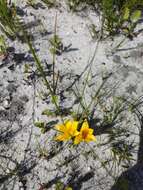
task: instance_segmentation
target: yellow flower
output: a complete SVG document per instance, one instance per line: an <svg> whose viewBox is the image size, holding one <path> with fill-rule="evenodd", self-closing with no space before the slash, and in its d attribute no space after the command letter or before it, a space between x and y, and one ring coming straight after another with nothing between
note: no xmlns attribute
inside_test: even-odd
<svg viewBox="0 0 143 190"><path fill-rule="evenodd" d="M60 134L54 139L60 141L65 141L69 140L79 134L78 130L77 132L78 125L78 121L74 121L68 120L64 123L59 125L58 124L55 128L62 134Z"/></svg>
<svg viewBox="0 0 143 190"><path fill-rule="evenodd" d="M74 140L74 144L79 144L79 143L84 141L85 142L96 141L96 138L93 134L93 129L89 128L88 122L85 120L82 125L81 129L79 133L75 138Z"/></svg>

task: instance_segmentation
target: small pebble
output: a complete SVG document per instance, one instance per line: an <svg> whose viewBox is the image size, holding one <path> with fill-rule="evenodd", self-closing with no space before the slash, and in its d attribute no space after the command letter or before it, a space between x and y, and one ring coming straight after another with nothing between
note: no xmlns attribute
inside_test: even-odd
<svg viewBox="0 0 143 190"><path fill-rule="evenodd" d="M8 100L4 100L3 105L3 106L5 109L9 109L10 107L9 101Z"/></svg>
<svg viewBox="0 0 143 190"><path fill-rule="evenodd" d="M0 106L0 111L4 111L5 110L3 106Z"/></svg>

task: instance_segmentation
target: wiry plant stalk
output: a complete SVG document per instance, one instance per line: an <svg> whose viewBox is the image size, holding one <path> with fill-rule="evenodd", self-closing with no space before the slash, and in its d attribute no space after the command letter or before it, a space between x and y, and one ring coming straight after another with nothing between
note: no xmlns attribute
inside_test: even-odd
<svg viewBox="0 0 143 190"><path fill-rule="evenodd" d="M56 94L56 90L55 77L55 64L56 52L54 51L53 54L53 93ZM57 27L57 12L56 15L55 20L54 33L54 41L56 41ZM56 45L54 42L54 50L55 50L56 49ZM57 80L57 82L58 82L58 81Z"/></svg>
<svg viewBox="0 0 143 190"><path fill-rule="evenodd" d="M43 78L47 88L49 91L52 98L52 102L53 102L56 108L59 112L60 114L60 109L56 100L56 99L53 89L52 89L50 84L46 77L43 67L37 55L36 54L36 53L30 41L31 40L27 40L28 45L33 56L37 67L38 71L41 73L42 77Z"/></svg>

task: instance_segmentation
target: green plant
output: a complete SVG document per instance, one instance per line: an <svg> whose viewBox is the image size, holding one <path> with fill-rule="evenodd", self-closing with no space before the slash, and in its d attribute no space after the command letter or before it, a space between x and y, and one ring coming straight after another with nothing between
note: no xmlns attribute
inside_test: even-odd
<svg viewBox="0 0 143 190"><path fill-rule="evenodd" d="M139 4L143 6L143 3L139 0L133 0L129 1L127 0L123 2L124 1L119 0L116 2L113 0L102 0L101 9L103 13L104 23L105 30L108 31L110 35L118 33L124 29L124 27L126 28L131 32L133 31L135 27L135 23L137 22L141 15L141 11L139 10L137 10ZM126 23L126 27L125 25Z"/></svg>
<svg viewBox="0 0 143 190"><path fill-rule="evenodd" d="M76 10L76 9L80 4L80 0L69 0L68 3L69 8L74 11Z"/></svg>
<svg viewBox="0 0 143 190"><path fill-rule="evenodd" d="M133 144L128 144L128 142L122 141L122 140L115 143L112 143L112 149L113 157L114 161L117 161L117 165L120 165L121 162L124 162L124 165L123 166L127 167L127 163L128 165L133 159L132 151L134 148L135 147L131 145Z"/></svg>
<svg viewBox="0 0 143 190"><path fill-rule="evenodd" d="M88 6L86 5L90 6L95 7L95 6L98 1L99 0L68 0L68 4L69 8L73 11L75 11L79 10L80 6L82 8L80 10L84 9L86 7Z"/></svg>
<svg viewBox="0 0 143 190"><path fill-rule="evenodd" d="M98 9L100 13L102 16L102 25L105 37L106 35L110 35L111 36L121 32L130 37L134 31L135 28L138 20L140 19L141 15L141 11L143 8L143 1L141 0L116 0L118 1L112 0L100 0L102 1L96 0L83 0L85 1L77 0L69 0L68 2L70 9L74 10L74 11L79 7L83 5L87 5L92 7ZM98 32L92 24L91 31L92 36L96 36Z"/></svg>
<svg viewBox="0 0 143 190"><path fill-rule="evenodd" d="M39 158L45 158L45 160L48 156L48 153L45 147L42 147L40 143L37 141L37 147L39 155L38 154Z"/></svg>
<svg viewBox="0 0 143 190"><path fill-rule="evenodd" d="M57 0L41 0L50 8L51 8L55 6L57 2L55 1Z"/></svg>
<svg viewBox="0 0 143 190"><path fill-rule="evenodd" d="M58 70L57 76L56 78L55 68L56 58L56 54L60 54L60 52L63 48L63 44L62 44L61 40L57 34L57 14L56 14L54 26L54 36L50 41L50 42L52 46L52 48L50 50L53 56L52 67L53 76L52 79L53 85L52 83L53 93L56 95L56 91L58 83L59 77L59 72ZM57 98L56 96L54 97Z"/></svg>
<svg viewBox="0 0 143 190"><path fill-rule="evenodd" d="M18 20L16 16L16 8L14 4L10 5L9 6L6 0L0 0L0 27L5 34L9 37L13 38L16 37L17 32L19 31L19 27Z"/></svg>
<svg viewBox="0 0 143 190"><path fill-rule="evenodd" d="M27 0L27 4L33 7L35 6L35 0Z"/></svg>
<svg viewBox="0 0 143 190"><path fill-rule="evenodd" d="M25 64L24 65L24 73L30 73L31 72L31 68L29 64L27 63Z"/></svg>
<svg viewBox="0 0 143 190"><path fill-rule="evenodd" d="M54 34L53 38L50 39L50 43L52 47L50 49L51 53L54 54L60 55L62 53L63 49L63 44L60 37L58 35Z"/></svg>
<svg viewBox="0 0 143 190"><path fill-rule="evenodd" d="M5 55L7 51L7 47L5 41L5 39L3 35L1 35L0 38L0 56L1 56Z"/></svg>
<svg viewBox="0 0 143 190"><path fill-rule="evenodd" d="M58 181L55 186L55 190L72 190L72 188L68 186L65 186L64 183L63 183L60 181Z"/></svg>
<svg viewBox="0 0 143 190"><path fill-rule="evenodd" d="M36 127L41 129L41 133L43 133L43 134L47 131L46 128L46 124L43 122L38 121L33 124L36 126Z"/></svg>
<svg viewBox="0 0 143 190"><path fill-rule="evenodd" d="M89 31L92 38L93 39L98 39L98 37L100 33L100 32L96 27L94 24L91 24L89 27Z"/></svg>

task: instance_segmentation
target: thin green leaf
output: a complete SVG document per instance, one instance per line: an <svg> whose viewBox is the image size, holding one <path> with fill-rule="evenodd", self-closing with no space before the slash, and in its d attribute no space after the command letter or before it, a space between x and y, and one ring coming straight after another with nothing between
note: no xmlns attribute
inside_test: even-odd
<svg viewBox="0 0 143 190"><path fill-rule="evenodd" d="M130 15L130 11L128 7L127 7L124 9L123 20L128 20Z"/></svg>
<svg viewBox="0 0 143 190"><path fill-rule="evenodd" d="M140 10L136 10L136 12L135 10L131 16L131 20L134 22L136 22L140 19L141 15L141 11Z"/></svg>
<svg viewBox="0 0 143 190"><path fill-rule="evenodd" d="M35 127L40 128L44 128L45 127L45 123L43 122L39 122L41 121L37 122L34 123Z"/></svg>

